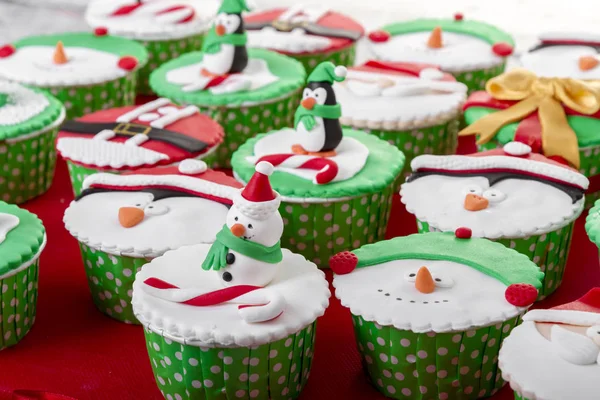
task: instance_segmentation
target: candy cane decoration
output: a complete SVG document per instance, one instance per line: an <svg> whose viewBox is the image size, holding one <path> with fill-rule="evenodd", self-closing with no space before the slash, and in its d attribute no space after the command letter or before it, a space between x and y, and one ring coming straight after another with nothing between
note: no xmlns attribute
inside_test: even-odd
<svg viewBox="0 0 600 400"><path fill-rule="evenodd" d="M140 12L145 12L143 11L152 12L156 17L156 21L159 23L174 24L181 24L191 21L195 16L195 10L192 6L183 4L179 5L173 5L166 8L162 8L154 10L156 7L156 3L152 4L142 2L138 0L135 4L131 4L119 7L109 15L114 17L123 16L128 16L134 13L141 8ZM159 7L164 7L164 4L158 4ZM148 10L143 10L143 8L148 8Z"/></svg>
<svg viewBox="0 0 600 400"><path fill-rule="evenodd" d="M316 170L318 172L315 178L315 183L320 184L325 184L331 182L337 175L339 171L338 165L334 160L323 157L314 157L307 160L307 156L303 156L294 154L274 154L261 157L255 162L257 164L262 161L266 161L275 166L283 168Z"/></svg>

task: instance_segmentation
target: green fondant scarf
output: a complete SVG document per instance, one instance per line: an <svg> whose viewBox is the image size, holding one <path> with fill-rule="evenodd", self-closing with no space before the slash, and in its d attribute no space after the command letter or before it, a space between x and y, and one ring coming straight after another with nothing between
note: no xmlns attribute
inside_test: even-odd
<svg viewBox="0 0 600 400"><path fill-rule="evenodd" d="M316 104L310 111L302 106L298 107L295 114L294 127L297 129L299 123L302 122L308 131L313 129L315 125L315 116L328 119L339 119L341 116L341 107L339 104L333 105L322 105Z"/></svg>
<svg viewBox="0 0 600 400"><path fill-rule="evenodd" d="M234 236L225 224L222 229L216 236L216 240L212 245L202 265L203 270L213 270L217 271L227 266L226 257L230 249L253 259L271 264L275 264L281 261L283 257L279 241L273 246L269 247Z"/></svg>
<svg viewBox="0 0 600 400"><path fill-rule="evenodd" d="M216 34L214 28L209 31L209 32L203 46L202 51L207 54L213 54L218 53L221 49L221 44L230 44L236 46L245 46L247 42L247 35L245 32L241 34L228 34L220 36Z"/></svg>

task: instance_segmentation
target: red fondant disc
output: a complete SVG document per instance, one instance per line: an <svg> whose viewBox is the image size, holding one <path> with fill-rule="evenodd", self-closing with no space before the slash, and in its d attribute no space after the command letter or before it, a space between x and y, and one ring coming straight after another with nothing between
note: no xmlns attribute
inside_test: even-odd
<svg viewBox="0 0 600 400"><path fill-rule="evenodd" d="M464 15L461 13L456 13L454 16L454 20L457 21L463 21L464 19Z"/></svg>
<svg viewBox="0 0 600 400"><path fill-rule="evenodd" d="M131 71L135 69L138 65L138 61L135 57L131 56L125 56L121 57L118 63L118 67L122 69L127 71Z"/></svg>
<svg viewBox="0 0 600 400"><path fill-rule="evenodd" d="M492 46L492 50L495 54L499 56L504 57L510 56L513 52L513 47L509 44L505 42L498 42Z"/></svg>
<svg viewBox="0 0 600 400"><path fill-rule="evenodd" d="M341 275L350 273L355 269L358 263L358 257L353 253L348 251L344 251L334 255L330 259L330 267L334 273Z"/></svg>
<svg viewBox="0 0 600 400"><path fill-rule="evenodd" d="M95 36L104 36L108 35L108 29L105 27L96 27L94 31Z"/></svg>
<svg viewBox="0 0 600 400"><path fill-rule="evenodd" d="M517 307L526 307L532 304L536 301L538 294L537 289L533 286L529 284L512 284L505 290L505 297L508 302L513 305Z"/></svg>
<svg viewBox="0 0 600 400"><path fill-rule="evenodd" d="M11 56L16 50L14 46L9 44L2 47L0 47L0 58L5 58Z"/></svg>
<svg viewBox="0 0 600 400"><path fill-rule="evenodd" d="M470 239L472 236L472 231L470 228L464 227L460 227L456 229L455 234L456 238L463 239Z"/></svg>
<svg viewBox="0 0 600 400"><path fill-rule="evenodd" d="M369 32L368 38L373 42L379 43L383 42L387 42L390 38L391 36L389 32L381 30L377 30L370 33Z"/></svg>

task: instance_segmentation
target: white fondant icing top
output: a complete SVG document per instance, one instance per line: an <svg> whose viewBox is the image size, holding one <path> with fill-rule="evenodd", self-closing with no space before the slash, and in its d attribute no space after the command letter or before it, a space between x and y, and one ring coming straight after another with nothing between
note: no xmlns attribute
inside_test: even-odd
<svg viewBox="0 0 600 400"><path fill-rule="evenodd" d="M6 213L0 213L0 245L6 240L6 236L14 229L18 226L20 221L18 217L14 215Z"/></svg>
<svg viewBox="0 0 600 400"><path fill-rule="evenodd" d="M247 32L248 36L248 46L275 50L294 54L316 52L326 49L331 46L331 41L329 38L307 34L304 29L298 28L288 32L281 32L271 27L266 27L259 30L251 30Z"/></svg>
<svg viewBox="0 0 600 400"><path fill-rule="evenodd" d="M490 68L504 63L504 58L497 55L492 51L492 46L486 41L472 35L443 31L443 47L431 49L426 45L431 31L418 32L393 35L387 42L370 42L370 48L379 59L388 61L421 63L437 65L444 71L453 72L459 72Z"/></svg>
<svg viewBox="0 0 600 400"><path fill-rule="evenodd" d="M5 126L16 125L25 122L44 111L48 107L49 103L47 97L40 93L31 90L19 84L6 81L0 79L0 94L7 95L7 103L0 107L0 126Z"/></svg>
<svg viewBox="0 0 600 400"><path fill-rule="evenodd" d="M597 58L600 62L600 55L596 49L590 46L582 45L554 45L526 53L522 55L520 60L523 67L531 71L541 77L551 77L568 78L588 80L600 79L600 64L593 68L585 71L579 68L579 59L582 57L591 56Z"/></svg>
<svg viewBox="0 0 600 400"><path fill-rule="evenodd" d="M93 27L106 27L110 34L134 39L161 40L183 38L201 33L209 29L211 19L215 16L220 3L215 0L146 0L137 8L130 12L114 15L116 11L124 7L136 5L137 0L93 0L89 3L85 17L89 25Z"/></svg>
<svg viewBox="0 0 600 400"><path fill-rule="evenodd" d="M182 343L207 347L222 347L255 346L279 340L304 328L323 315L328 304L330 294L324 273L302 256L283 249L283 261L278 265L279 270L273 281L265 287L284 297L286 306L282 314L271 321L256 323L245 322L240 316L237 304L226 303L214 306L198 307L166 301L152 295L143 282L150 277L158 278L182 288L197 289L212 291L223 288L220 274L214 271L205 271L199 266L209 250L210 245L194 245L172 251L144 266L137 276L134 284L132 304L136 315L142 324L170 339Z"/></svg>

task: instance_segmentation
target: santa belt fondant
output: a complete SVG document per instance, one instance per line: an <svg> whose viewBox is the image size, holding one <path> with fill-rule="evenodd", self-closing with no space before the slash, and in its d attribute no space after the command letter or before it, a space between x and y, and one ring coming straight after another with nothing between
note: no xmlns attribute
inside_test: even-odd
<svg viewBox="0 0 600 400"><path fill-rule="evenodd" d="M167 143L189 152L194 153L200 152L209 147L207 143L195 138L173 131L139 124L110 122L106 123L93 123L71 120L64 123L61 128L61 131L78 134L95 134L105 130L109 130L114 131L116 135L121 136L130 137L140 134L147 135L149 139Z"/></svg>
<svg viewBox="0 0 600 400"><path fill-rule="evenodd" d="M304 29L307 33L320 36L347 39L354 41L360 40L362 33L359 32L337 28L331 28L313 23L306 22L292 23L287 21L277 20L261 22L245 22L244 27L247 30L259 30L269 26L281 32L288 32L298 28Z"/></svg>

